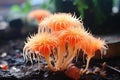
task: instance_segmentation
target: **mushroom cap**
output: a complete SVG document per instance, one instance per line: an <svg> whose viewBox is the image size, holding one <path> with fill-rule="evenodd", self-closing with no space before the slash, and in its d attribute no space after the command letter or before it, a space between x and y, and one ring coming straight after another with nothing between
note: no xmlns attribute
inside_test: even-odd
<svg viewBox="0 0 120 80"><path fill-rule="evenodd" d="M81 20L80 20L74 16L70 15L72 14L64 13L56 13L58 14L54 14L50 16L45 19L43 19L45 20L41 22L40 26L43 26L48 28L54 31L57 31L64 30L71 27L78 27L82 26L82 24Z"/></svg>
<svg viewBox="0 0 120 80"><path fill-rule="evenodd" d="M85 53L89 56L94 56L96 51L98 50L103 51L101 54L105 53L103 52L106 51L107 48L106 45L105 41L101 40L99 39L101 38L96 38L90 35L88 36L83 37L86 39L82 40L82 42L81 47Z"/></svg>
<svg viewBox="0 0 120 80"><path fill-rule="evenodd" d="M81 36L81 32L80 34L81 29L77 28L70 28L66 30L63 30L59 37L58 37L61 41L62 39L62 43L64 41L66 43L72 45L70 46L75 46L76 45L80 43L78 42L80 42L82 37Z"/></svg>
<svg viewBox="0 0 120 80"><path fill-rule="evenodd" d="M51 34L45 33L40 33L42 34L37 34L28 38L26 44L25 42L25 47L27 47L32 50L36 53L38 53L44 57L49 56L51 53L51 49L52 51L57 44L56 40Z"/></svg>

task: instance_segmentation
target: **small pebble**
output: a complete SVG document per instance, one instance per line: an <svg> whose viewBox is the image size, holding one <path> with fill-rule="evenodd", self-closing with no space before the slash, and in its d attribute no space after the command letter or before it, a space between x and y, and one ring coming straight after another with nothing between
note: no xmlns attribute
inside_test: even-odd
<svg viewBox="0 0 120 80"><path fill-rule="evenodd" d="M47 70L44 74L45 79L47 76L48 78L49 73L48 75L48 71Z"/></svg>
<svg viewBox="0 0 120 80"><path fill-rule="evenodd" d="M16 49L15 52L18 53L21 51L18 49Z"/></svg>
<svg viewBox="0 0 120 80"><path fill-rule="evenodd" d="M6 51L5 53L4 51L1 55L1 57L6 57L7 55Z"/></svg>
<svg viewBox="0 0 120 80"><path fill-rule="evenodd" d="M98 67L95 67L94 71L92 72L94 73L98 73L102 70Z"/></svg>
<svg viewBox="0 0 120 80"><path fill-rule="evenodd" d="M105 61L102 65L102 69L105 70L107 66L107 63Z"/></svg>
<svg viewBox="0 0 120 80"><path fill-rule="evenodd" d="M19 69L14 66L12 67L11 68L10 72L19 72L21 70Z"/></svg>

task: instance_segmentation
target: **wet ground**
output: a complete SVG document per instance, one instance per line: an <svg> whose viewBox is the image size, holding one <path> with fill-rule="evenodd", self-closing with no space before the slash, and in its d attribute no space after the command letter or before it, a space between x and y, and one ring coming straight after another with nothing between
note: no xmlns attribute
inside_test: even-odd
<svg viewBox="0 0 120 80"><path fill-rule="evenodd" d="M51 72L47 70L43 69L44 70L39 70L37 62L34 62L34 63L33 67L30 62L31 61L25 62L24 62L22 54L22 51L24 44L25 39L23 38L16 38L18 39L6 40L7 41L1 40L0 42L1 46L0 44L0 80L72 80L72 79L66 76L64 72ZM108 64L114 68L119 70L120 68L120 59L118 58L114 59L108 59L92 60L90 64L90 70L85 74L81 75L80 80L120 80L120 73L117 71L105 66L105 69L103 65L102 67L103 62L107 62L107 64ZM80 67L78 68L84 67L84 62L81 60L80 60L74 64L76 65L74 66Z"/></svg>

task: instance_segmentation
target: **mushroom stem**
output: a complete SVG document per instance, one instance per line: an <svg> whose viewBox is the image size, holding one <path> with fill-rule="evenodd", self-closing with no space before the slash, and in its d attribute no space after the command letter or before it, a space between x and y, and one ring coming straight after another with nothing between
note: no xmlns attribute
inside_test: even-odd
<svg viewBox="0 0 120 80"><path fill-rule="evenodd" d="M60 70L61 66L63 62L65 51L65 47L61 46L59 46L58 49L58 58L56 62L56 69L59 70Z"/></svg>
<svg viewBox="0 0 120 80"><path fill-rule="evenodd" d="M87 71L89 66L90 61L92 57L93 56L88 56L87 59L86 67L85 68L83 72L83 73Z"/></svg>
<svg viewBox="0 0 120 80"><path fill-rule="evenodd" d="M65 68L66 70L66 68L68 65L73 59L76 55L76 50L77 49L73 50L73 47L69 45L68 48L68 52L69 50L68 55L67 57L66 57L62 66L64 67L62 67L64 71Z"/></svg>
<svg viewBox="0 0 120 80"><path fill-rule="evenodd" d="M54 62L57 61L58 56L57 58L57 52L58 51L54 50L53 51Z"/></svg>
<svg viewBox="0 0 120 80"><path fill-rule="evenodd" d="M51 65L50 57L45 57L47 63L49 68L51 69L49 70L54 70L54 68L52 64Z"/></svg>

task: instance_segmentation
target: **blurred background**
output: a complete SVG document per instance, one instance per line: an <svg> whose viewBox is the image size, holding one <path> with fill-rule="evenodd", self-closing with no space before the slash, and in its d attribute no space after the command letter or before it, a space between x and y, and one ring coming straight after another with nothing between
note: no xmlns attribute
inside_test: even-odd
<svg viewBox="0 0 120 80"><path fill-rule="evenodd" d="M120 0L11 0L13 1L7 0L1 0L0 3L0 38L4 38L7 39L11 38L18 37L18 35L25 35L31 32L37 31L36 30L36 28L37 24L35 20L30 22L27 18L28 18L29 11L30 12L35 9L43 9L48 10L53 13L60 12L65 12L75 14L78 16L76 17L81 17L83 20L85 28L89 30L94 34L112 34L117 33L118 35L120 31L119 26L120 28Z"/></svg>

